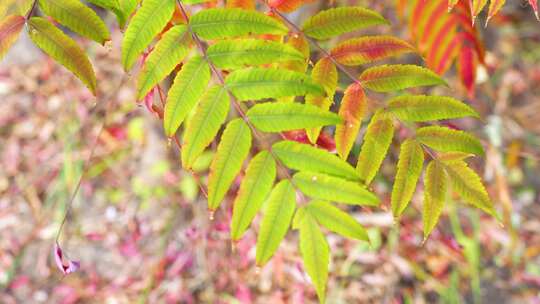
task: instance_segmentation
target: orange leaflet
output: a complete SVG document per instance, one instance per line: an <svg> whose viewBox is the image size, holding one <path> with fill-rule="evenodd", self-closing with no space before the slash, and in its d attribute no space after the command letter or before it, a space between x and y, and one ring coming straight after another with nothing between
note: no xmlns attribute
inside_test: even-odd
<svg viewBox="0 0 540 304"><path fill-rule="evenodd" d="M255 8L255 1L253 0L227 0L226 6L228 7L226 8L240 8L248 10L254 10Z"/></svg>
<svg viewBox="0 0 540 304"><path fill-rule="evenodd" d="M290 12L294 11L304 4L313 2L315 0L268 0L268 5L273 8L283 12Z"/></svg>
<svg viewBox="0 0 540 304"><path fill-rule="evenodd" d="M349 86L346 90L340 106L339 115L343 120L343 123L336 126L335 137L336 149L341 158L346 160L358 134L362 119L365 115L367 108L367 103L364 91L360 84L354 83Z"/></svg>
<svg viewBox="0 0 540 304"><path fill-rule="evenodd" d="M474 25L475 20L478 14L480 13L487 3L487 0L472 0L472 6L471 10L472 18L472 24Z"/></svg>
<svg viewBox="0 0 540 304"><path fill-rule="evenodd" d="M25 22L25 18L21 16L7 16L0 24L0 59L6 54L8 50L11 46L17 39L23 27Z"/></svg>
<svg viewBox="0 0 540 304"><path fill-rule="evenodd" d="M391 36L367 36L348 40L341 43L331 50L331 55L335 60L344 65L353 66L371 62L416 51L414 47L405 41Z"/></svg>
<svg viewBox="0 0 540 304"><path fill-rule="evenodd" d="M486 22L486 26L492 17L496 15L501 8L505 3L507 1L503 0L491 0L490 2L488 16Z"/></svg>

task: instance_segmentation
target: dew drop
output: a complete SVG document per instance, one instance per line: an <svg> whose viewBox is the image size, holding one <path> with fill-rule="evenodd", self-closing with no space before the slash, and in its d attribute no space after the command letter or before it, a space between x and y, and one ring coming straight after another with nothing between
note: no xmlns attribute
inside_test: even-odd
<svg viewBox="0 0 540 304"><path fill-rule="evenodd" d="M316 181L317 180L317 176L313 176L312 179L312 181Z"/></svg>

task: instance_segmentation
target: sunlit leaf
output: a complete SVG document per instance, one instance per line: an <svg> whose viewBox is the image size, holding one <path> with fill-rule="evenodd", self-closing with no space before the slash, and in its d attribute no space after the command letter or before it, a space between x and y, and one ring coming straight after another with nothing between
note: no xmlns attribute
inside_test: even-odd
<svg viewBox="0 0 540 304"><path fill-rule="evenodd" d="M273 255L289 229L291 221L296 205L294 188L288 180L282 180L273 189L266 203L263 217L260 228L256 246L256 262L258 266L264 265Z"/></svg>
<svg viewBox="0 0 540 304"><path fill-rule="evenodd" d="M93 10L84 5L79 0L39 0L39 6L43 11L46 14L50 16L73 31L81 35L91 39L103 45L108 40L110 40L110 34L106 25Z"/></svg>
<svg viewBox="0 0 540 304"><path fill-rule="evenodd" d="M472 135L463 131L437 126L430 126L421 128L416 131L416 138L423 144L438 151L447 152L458 152L469 153L477 155L483 155L484 153L483 148L479 140Z"/></svg>
<svg viewBox="0 0 540 304"><path fill-rule="evenodd" d="M451 97L439 96L413 95L415 96L405 95L391 99L388 103L386 111L393 114L397 119L414 122L421 122L437 120L450 119L468 117L480 117L474 109L462 102Z"/></svg>
<svg viewBox="0 0 540 304"><path fill-rule="evenodd" d="M214 158L211 165L208 181L208 202L209 210L213 210L217 209L222 201L236 176L241 169L242 165L250 150L251 144L251 131L247 124L242 119L238 118L228 123L223 133Z"/></svg>
<svg viewBox="0 0 540 304"><path fill-rule="evenodd" d="M307 94L305 100L305 104L313 105L324 110L328 110L333 102L333 97L337 88L338 75L336 67L332 61L328 58L323 58L316 63L312 71L311 76L314 82L322 86L326 92L326 96L315 95ZM315 144L322 128L318 127L317 128L307 129L307 135L311 142Z"/></svg>
<svg viewBox="0 0 540 304"><path fill-rule="evenodd" d="M498 215L479 176L463 161L457 161L445 164L445 169L448 175L453 190L459 194L463 200L493 216L498 217Z"/></svg>
<svg viewBox="0 0 540 304"><path fill-rule="evenodd" d="M387 153L393 137L394 131L393 121L380 112L377 112L372 118L369 124L363 141L356 168L362 180L367 184L371 183L379 169Z"/></svg>
<svg viewBox="0 0 540 304"><path fill-rule="evenodd" d="M194 32L204 39L213 39L240 36L250 34L270 34L285 35L288 31L287 27L278 21L262 13L255 11L232 8L225 9L221 8L212 8L199 11L190 20L190 25Z"/></svg>
<svg viewBox="0 0 540 304"><path fill-rule="evenodd" d="M326 111L311 105L295 103L283 103L267 102L269 103L258 104L253 107L246 113L250 120L257 129L266 132L276 132L301 129L327 125L334 125L341 122L339 116L332 112Z"/></svg>
<svg viewBox="0 0 540 304"><path fill-rule="evenodd" d="M345 161L327 151L306 144L302 144L294 141L281 141L276 143L272 146L272 150L279 159L286 166L294 170L316 172L342 177L352 180L359 180L359 177L354 168Z"/></svg>
<svg viewBox="0 0 540 304"><path fill-rule="evenodd" d="M169 137L173 136L181 124L202 96L207 86L210 79L210 69L206 61L202 57L197 56L186 62L176 76L172 86L168 93L164 113L164 127L166 135Z"/></svg>
<svg viewBox="0 0 540 304"><path fill-rule="evenodd" d="M276 164L272 155L266 151L260 151L250 162L241 183L240 188L233 204L233 211L231 223L231 239L235 241L239 240L247 229L270 192L276 176Z"/></svg>
<svg viewBox="0 0 540 304"><path fill-rule="evenodd" d="M424 190L423 213L423 223L424 239L426 239L436 225L443 208L446 199L448 179L443 167L440 163L434 160L428 164L424 178Z"/></svg>
<svg viewBox="0 0 540 304"><path fill-rule="evenodd" d="M342 124L337 124L335 134L336 149L341 158L346 160L357 137L360 127L362 118L364 117L367 109L367 101L363 88L357 83L352 83L346 90L342 99L339 111L339 115L343 120Z"/></svg>
<svg viewBox="0 0 540 304"><path fill-rule="evenodd" d="M183 147L181 152L182 164L185 169L190 169L197 158L212 141L216 135L225 120L229 110L230 102L227 90L221 86L215 86L206 91L195 110L195 112L188 121L186 129L184 133L183 142Z"/></svg>
<svg viewBox="0 0 540 304"><path fill-rule="evenodd" d="M276 98L288 96L302 96L309 93L312 94L323 95L324 91L322 87L314 82L310 77L302 73L281 69L251 68L238 70L231 73L225 80L227 86L236 98L241 101L250 100L255 100L269 98Z"/></svg>
<svg viewBox="0 0 540 304"><path fill-rule="evenodd" d="M0 59L2 59L15 41L17 40L21 31L24 26L25 22L25 18L21 16L11 15L0 21Z"/></svg>
<svg viewBox="0 0 540 304"><path fill-rule="evenodd" d="M346 237L369 242L369 237L365 228L361 225L352 217L343 211L326 201L321 201L317 200L309 203L306 207L311 215L322 225L331 231Z"/></svg>
<svg viewBox="0 0 540 304"><path fill-rule="evenodd" d="M148 46L153 40L164 28L172 16L175 8L175 0L144 0L143 4L129 23L123 38L122 45L122 63L125 70L130 70L138 57Z"/></svg>
<svg viewBox="0 0 540 304"><path fill-rule="evenodd" d="M405 89L415 87L445 84L447 83L436 74L430 70L416 65L385 65L368 68L362 73L359 78L363 86L371 90L379 92L387 92Z"/></svg>
<svg viewBox="0 0 540 304"><path fill-rule="evenodd" d="M242 67L248 65L258 65L267 64L275 62L294 60L301 61L305 59L300 52L289 45L277 42L257 39L242 39L240 40L224 40L210 46L207 51L207 56L217 67L227 69Z"/></svg>
<svg viewBox="0 0 540 304"><path fill-rule="evenodd" d="M186 25L176 25L166 32L145 61L143 69L139 74L138 80L137 99L141 100L161 81L174 70L174 69L184 58L188 54L191 40L191 36L187 30Z"/></svg>
<svg viewBox="0 0 540 304"><path fill-rule="evenodd" d="M342 178L332 176L320 173L304 172L296 173L293 177L294 184L304 193L313 198L338 202L348 204L355 205L378 206L379 200L374 194L370 192L363 186L357 182L349 181Z"/></svg>
<svg viewBox="0 0 540 304"><path fill-rule="evenodd" d="M417 50L406 41L390 36L364 36L366 37L355 38L342 42L331 50L331 56L341 64L349 66L354 66L401 55L407 53L415 52Z"/></svg>
<svg viewBox="0 0 540 304"><path fill-rule="evenodd" d="M389 24L389 22L376 12L360 7L340 7L338 8L332 8L321 12L311 17L304 23L302 28L304 33L309 36L318 39L325 39L329 38L375 25L384 24Z"/></svg>
<svg viewBox="0 0 540 304"><path fill-rule="evenodd" d="M88 58L82 49L78 46L74 40L69 37L47 20L40 17L33 17L28 22L30 39L46 53L76 75L90 90L95 96L96 92L96 77L92 66Z"/></svg>
<svg viewBox="0 0 540 304"><path fill-rule="evenodd" d="M397 168L396 176L395 178L392 191L391 200L392 210L394 217L399 217L408 205L413 195L422 170L424 159L424 153L420 144L414 140L408 139L401 145Z"/></svg>
<svg viewBox="0 0 540 304"><path fill-rule="evenodd" d="M308 274L316 289L320 304L321 303L325 303L326 283L327 285L329 261L330 260L329 251L329 246L315 219L310 216L307 212L299 224L299 229L300 233L299 240L300 253L301 253L305 270Z"/></svg>

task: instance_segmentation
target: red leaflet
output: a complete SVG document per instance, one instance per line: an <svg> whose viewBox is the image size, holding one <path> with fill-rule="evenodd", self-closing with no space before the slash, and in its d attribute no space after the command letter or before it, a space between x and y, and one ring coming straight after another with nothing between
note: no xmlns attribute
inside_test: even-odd
<svg viewBox="0 0 540 304"><path fill-rule="evenodd" d="M538 11L538 4L537 0L528 0L529 2L529 3L533 9L536 17L540 22L540 19Z"/></svg>
<svg viewBox="0 0 540 304"><path fill-rule="evenodd" d="M300 7L301 6L307 3L313 2L315 0L268 0L268 5L273 8L283 12L290 12L294 11Z"/></svg>
<svg viewBox="0 0 540 304"><path fill-rule="evenodd" d="M7 16L0 24L0 59L6 54L8 50L11 46L17 39L23 27L25 22L25 18L21 16Z"/></svg>
<svg viewBox="0 0 540 304"><path fill-rule="evenodd" d="M474 87L476 76L476 62L474 49L470 46L464 45L461 49L460 54L459 52L458 70L461 80L468 92L470 98L474 98Z"/></svg>
<svg viewBox="0 0 540 304"><path fill-rule="evenodd" d="M327 133L321 132L317 140L316 145L321 148L333 153L336 149L336 145L333 139ZM305 131L303 130L295 130L293 131L287 131L282 133L284 139L291 140L301 143L310 144L312 143L309 140Z"/></svg>
<svg viewBox="0 0 540 304"><path fill-rule="evenodd" d="M367 107L366 98L364 91L360 84L354 83L346 89L339 112L339 116L343 119L343 123L336 126L335 139L337 152L341 158L346 160L358 134L362 119L366 112Z"/></svg>
<svg viewBox="0 0 540 304"><path fill-rule="evenodd" d="M364 36L366 37L357 38L344 41L331 50L331 56L342 64L351 66L358 65L384 59L389 57L398 56L402 54L416 51L414 47L405 41L391 36Z"/></svg>

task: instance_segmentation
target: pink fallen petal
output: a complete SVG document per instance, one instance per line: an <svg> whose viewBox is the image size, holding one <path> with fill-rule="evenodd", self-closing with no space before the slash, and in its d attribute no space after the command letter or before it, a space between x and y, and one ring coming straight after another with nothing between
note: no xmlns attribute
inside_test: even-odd
<svg viewBox="0 0 540 304"><path fill-rule="evenodd" d="M78 261L67 260L67 265L64 261L63 251L57 243L55 243L54 248L54 256L56 265L61 272L66 275L72 273L76 272L80 267L80 262Z"/></svg>

